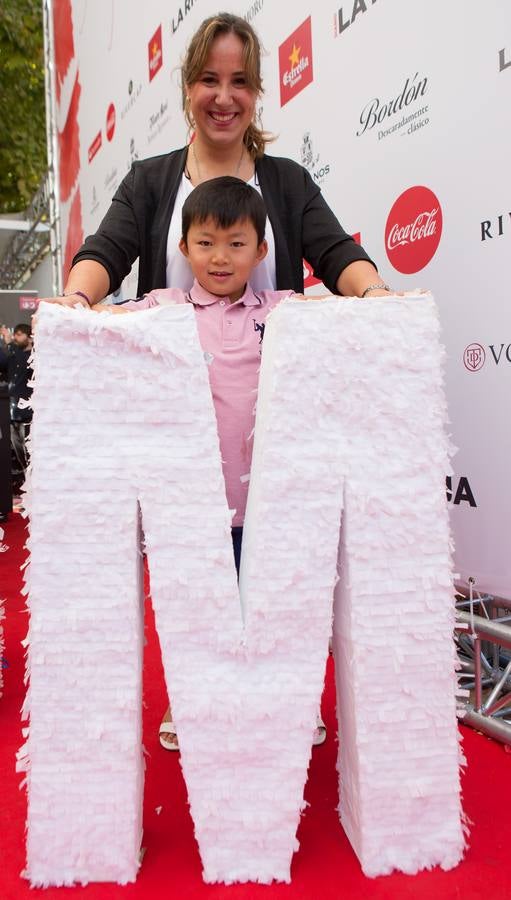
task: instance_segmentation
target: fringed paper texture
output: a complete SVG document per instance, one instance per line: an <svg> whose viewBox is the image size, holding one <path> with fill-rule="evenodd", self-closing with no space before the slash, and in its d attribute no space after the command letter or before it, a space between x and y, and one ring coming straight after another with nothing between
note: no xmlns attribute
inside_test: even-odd
<svg viewBox="0 0 511 900"><path fill-rule="evenodd" d="M452 574L444 474L450 470L438 316L432 297L412 297L406 299L285 301L268 317L260 379L253 464L244 536L241 584L249 649L276 658L282 634L284 652L299 660L304 686L299 708L311 716L309 684L317 690L324 654L334 573L332 561L342 521L334 629L340 731L341 819L366 874L373 876L397 869L412 873L437 864L449 869L459 861L465 848L460 799ZM290 737L282 752L287 757L300 745L287 706L293 698L278 685L284 702L280 719Z"/></svg>
<svg viewBox="0 0 511 900"><path fill-rule="evenodd" d="M122 316L99 315L41 304L36 332L34 408L31 449L32 466L26 501L30 516L30 567L27 572L30 617L27 673L31 680L24 713L31 715L27 745L20 753L20 768L27 768L28 800L27 874L34 886L94 881L133 881L139 865L143 779L141 732L141 673L143 630L138 523L140 505L155 568L161 565L166 578L179 569L179 589L172 601L186 605L192 634L205 606L230 605L231 620L237 618L239 632L238 599L213 408L192 308L178 307ZM157 605L160 634L171 632L173 610ZM155 514L163 501L167 508L166 518Z"/></svg>
<svg viewBox="0 0 511 900"><path fill-rule="evenodd" d="M253 471L245 533L241 596L246 625L243 631L213 410L191 308L174 307L115 318L42 306L37 334L30 589L30 690L28 874L34 884L133 879L137 871L142 783L140 744L141 599L137 587L137 513L140 504L150 568L153 602L196 832L207 881L288 880L315 718L320 695L330 625L342 499L351 510L350 492L362 470L357 459L360 423L370 416L362 401L380 329L385 339L378 389L387 402L389 430L400 420L417 385L422 398L423 383L400 350L408 342L420 353L424 340L432 340L435 365L440 357L433 301L335 301L288 302L271 315L266 332ZM458 774L450 753L455 723L438 736L441 779L432 781L434 796L458 796ZM427 491L446 474L441 388L430 401L438 404L433 423L441 451L423 485ZM350 771L356 782L369 757L348 720L344 742L352 751ZM365 816L357 833L345 822L367 872L373 873L356 840L372 836L372 822ZM441 583L450 578L447 530L433 576ZM408 571L389 575L396 596L408 585ZM405 387L399 391L382 377L382 367L400 375ZM417 867L443 861L419 850ZM344 355L358 356L359 369L343 370ZM393 770L392 795L400 797L401 773ZM367 509L370 532L382 510ZM405 851L392 864L408 869ZM342 688L348 695L354 684L345 674ZM344 345L345 325L353 320L350 339ZM373 497L364 477L360 495ZM399 515L401 493L390 493ZM365 776L369 786L374 775L371 762ZM451 698L443 696L448 722ZM377 559L385 558L386 537ZM447 680L454 678L447 660ZM62 366L56 378L55 357Z"/></svg>
<svg viewBox="0 0 511 900"><path fill-rule="evenodd" d="M438 864L449 869L461 859L464 843L460 798L455 659L453 640L454 612L449 530L444 477L450 468L438 317L432 297L307 304L308 328L296 317L294 330L287 321L281 332L298 359L313 351L319 363L314 379L319 401L324 400L325 371L331 373L336 386L326 399L336 423L338 461L345 478L338 584L335 599L334 638L339 724L340 811L342 823L367 875L381 875L397 869L410 873ZM302 397L303 384L298 381L295 395Z"/></svg>
<svg viewBox="0 0 511 900"><path fill-rule="evenodd" d="M249 508L245 524L240 591L245 628L237 659L217 646L226 627L212 601L216 599L216 583L204 573L190 573L191 578L205 577L200 619L191 622L189 604L179 581L179 570L160 566L155 580L153 551L148 541L153 596L158 608L174 607L169 627L179 632L174 643L168 631L162 640L169 639L170 691L182 754L182 760L206 881L289 881L291 860L298 845L296 837L311 746L323 684L331 623L342 493L342 472L330 465L333 434L323 422L328 405L321 402L311 410L315 394L313 380L300 379L299 394L294 379L296 360L287 359L287 345L265 348L256 437L256 452L249 491ZM209 531L203 540L204 566L217 551ZM171 516L165 499L151 513L158 521ZM181 607L173 600L179 589L184 593Z"/></svg>

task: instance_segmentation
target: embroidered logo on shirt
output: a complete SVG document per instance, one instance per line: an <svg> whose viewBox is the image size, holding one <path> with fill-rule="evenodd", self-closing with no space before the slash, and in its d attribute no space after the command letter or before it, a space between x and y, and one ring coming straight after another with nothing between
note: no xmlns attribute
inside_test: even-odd
<svg viewBox="0 0 511 900"><path fill-rule="evenodd" d="M254 319L253 318L255 332L259 332L260 336L259 340L259 344L262 344L263 338L264 337L265 323L259 323Z"/></svg>

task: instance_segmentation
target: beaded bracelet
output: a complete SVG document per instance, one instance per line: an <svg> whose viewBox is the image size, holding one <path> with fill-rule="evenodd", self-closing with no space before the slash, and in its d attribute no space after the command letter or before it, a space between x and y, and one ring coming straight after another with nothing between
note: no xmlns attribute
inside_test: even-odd
<svg viewBox="0 0 511 900"><path fill-rule="evenodd" d="M79 296L83 298L87 303L90 308L92 305L90 300L88 296L83 292L79 290L75 290L68 293L64 293L62 296L66 297L73 296Z"/></svg>
<svg viewBox="0 0 511 900"><path fill-rule="evenodd" d="M361 295L361 298L365 298L365 297L369 291L378 289L390 291L390 287L387 285L383 283L378 283L380 284L374 284L370 285L365 289Z"/></svg>

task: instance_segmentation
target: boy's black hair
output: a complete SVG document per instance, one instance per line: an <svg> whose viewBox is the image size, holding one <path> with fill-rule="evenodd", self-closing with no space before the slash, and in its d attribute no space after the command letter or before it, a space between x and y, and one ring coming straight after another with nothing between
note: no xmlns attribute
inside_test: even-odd
<svg viewBox="0 0 511 900"><path fill-rule="evenodd" d="M221 176L206 181L197 186L185 200L182 210L182 238L186 244L189 229L192 224L201 224L211 218L219 228L231 228L238 221L250 221L256 229L258 244L263 241L265 233L266 211L261 195L243 180L230 176Z"/></svg>
<svg viewBox="0 0 511 900"><path fill-rule="evenodd" d="M20 323L15 326L13 333L19 332L23 333L30 338L32 333L30 325L24 323Z"/></svg>

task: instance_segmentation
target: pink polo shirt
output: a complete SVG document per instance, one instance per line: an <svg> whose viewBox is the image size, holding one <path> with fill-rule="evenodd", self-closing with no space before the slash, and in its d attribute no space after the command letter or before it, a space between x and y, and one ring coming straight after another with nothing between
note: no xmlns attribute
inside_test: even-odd
<svg viewBox="0 0 511 900"><path fill-rule="evenodd" d="M242 297L232 304L209 293L196 280L188 293L176 288L156 289L139 300L129 301L123 304L127 308L139 310L161 305L192 302L194 306L200 342L208 368L209 378L216 414L228 505L230 509L234 509L233 526L243 525L252 455L255 412L262 344L266 316L283 298L293 296L293 291L261 291L255 294L248 284Z"/></svg>

